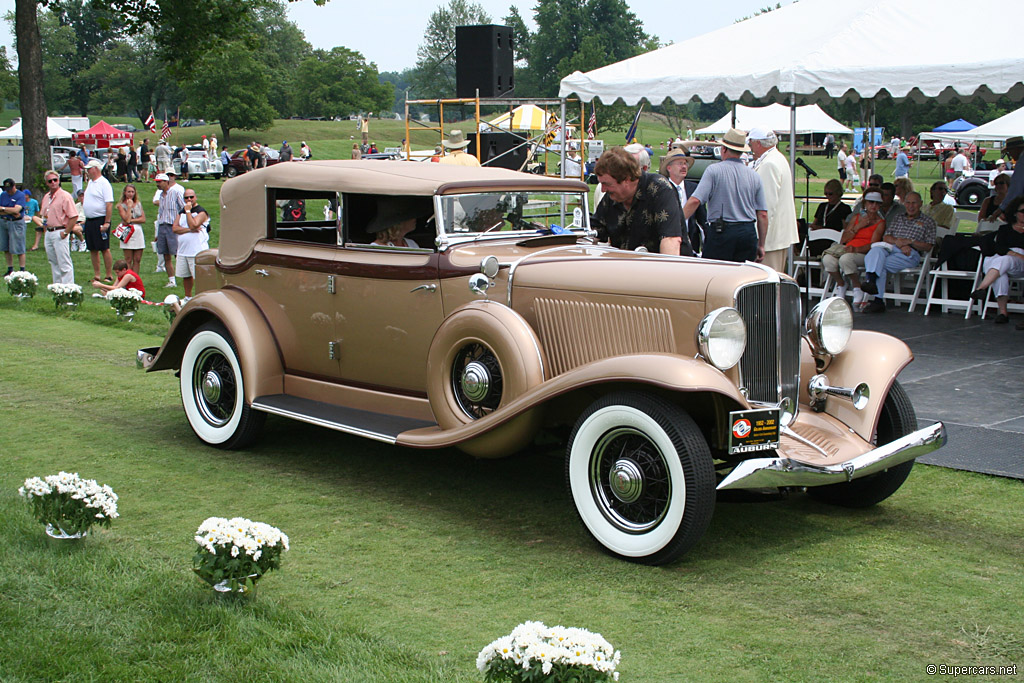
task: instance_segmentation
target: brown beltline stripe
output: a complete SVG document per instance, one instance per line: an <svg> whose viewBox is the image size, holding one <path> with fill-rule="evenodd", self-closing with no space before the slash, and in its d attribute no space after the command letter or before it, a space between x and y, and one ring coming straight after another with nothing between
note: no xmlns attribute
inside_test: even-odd
<svg viewBox="0 0 1024 683"><path fill-rule="evenodd" d="M454 266L446 255L432 253L425 265L409 266L384 265L377 263L353 263L326 258L322 259L258 252L254 251L246 260L236 265L226 265L218 260L217 267L220 272L230 275L239 274L255 266L263 265L290 268L312 272L319 272L349 277L372 278L387 280L420 280L443 279L468 276L479 271L478 267ZM338 249L331 252L332 257Z"/></svg>

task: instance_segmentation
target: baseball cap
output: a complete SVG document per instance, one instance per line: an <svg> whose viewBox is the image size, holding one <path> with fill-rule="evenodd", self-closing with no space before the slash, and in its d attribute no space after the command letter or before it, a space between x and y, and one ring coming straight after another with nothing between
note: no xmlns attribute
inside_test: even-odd
<svg viewBox="0 0 1024 683"><path fill-rule="evenodd" d="M104 165L104 163L98 159L91 159L85 166L86 169L95 168L102 168Z"/></svg>
<svg viewBox="0 0 1024 683"><path fill-rule="evenodd" d="M755 140L759 141L767 139L773 135L773 131L763 127L754 127L748 132L747 137L748 140Z"/></svg>
<svg viewBox="0 0 1024 683"><path fill-rule="evenodd" d="M165 173L159 173L154 177L154 181L165 181L169 180L168 175Z"/></svg>

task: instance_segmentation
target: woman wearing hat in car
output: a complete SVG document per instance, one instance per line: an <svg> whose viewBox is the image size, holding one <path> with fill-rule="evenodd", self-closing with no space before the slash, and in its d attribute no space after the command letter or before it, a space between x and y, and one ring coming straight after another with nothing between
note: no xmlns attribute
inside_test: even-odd
<svg viewBox="0 0 1024 683"><path fill-rule="evenodd" d="M465 148L469 145L469 141L465 139L463 132L457 129L452 129L447 139L442 142L443 146L449 151L438 161L442 164L475 167L482 165L476 157L465 152Z"/></svg>
<svg viewBox="0 0 1024 683"><path fill-rule="evenodd" d="M371 244L378 246L410 248L419 248L418 244L406 235L415 230L419 218L430 215L432 207L429 202L420 201L410 198L396 198L380 202L378 211L367 227L367 232L378 235Z"/></svg>

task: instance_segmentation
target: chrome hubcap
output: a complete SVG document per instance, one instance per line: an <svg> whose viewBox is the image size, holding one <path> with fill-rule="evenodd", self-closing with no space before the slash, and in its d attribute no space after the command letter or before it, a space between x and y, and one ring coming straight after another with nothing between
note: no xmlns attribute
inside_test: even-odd
<svg viewBox="0 0 1024 683"><path fill-rule="evenodd" d="M210 403L217 403L221 395L221 380L219 375L215 371L211 370L203 375L202 384L202 392L205 399Z"/></svg>
<svg viewBox="0 0 1024 683"><path fill-rule="evenodd" d="M631 503L638 500L643 490L643 474L638 465L630 460L618 460L612 468L609 475L609 485L612 493L619 500L625 503Z"/></svg>
<svg viewBox="0 0 1024 683"><path fill-rule="evenodd" d="M487 396L490 389L491 379L489 370L480 362L474 361L467 364L463 372L461 379L462 392L468 400L475 402L481 401Z"/></svg>

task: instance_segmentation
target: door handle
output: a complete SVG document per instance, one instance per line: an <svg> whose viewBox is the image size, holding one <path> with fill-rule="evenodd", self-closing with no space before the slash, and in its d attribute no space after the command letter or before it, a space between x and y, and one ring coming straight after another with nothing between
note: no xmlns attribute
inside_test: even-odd
<svg viewBox="0 0 1024 683"><path fill-rule="evenodd" d="M255 273L259 276L262 277L267 277L269 276L269 272L267 270L263 269L256 269Z"/></svg>
<svg viewBox="0 0 1024 683"><path fill-rule="evenodd" d="M432 284L426 284L415 287L409 292L415 292L421 290L427 291L428 292L432 292L436 291L436 284L430 283Z"/></svg>

